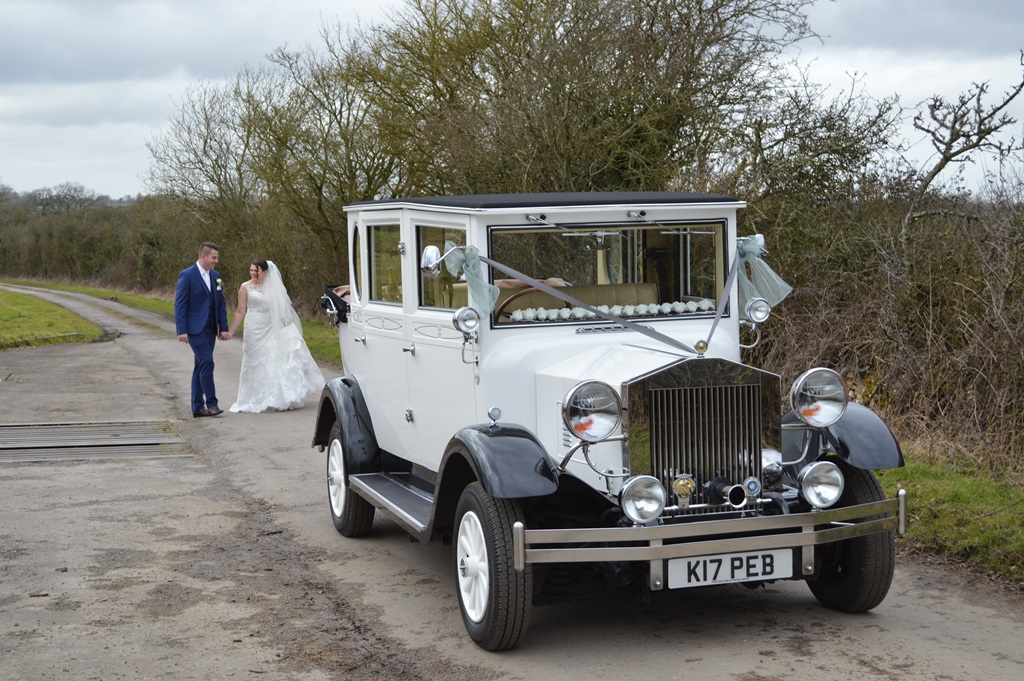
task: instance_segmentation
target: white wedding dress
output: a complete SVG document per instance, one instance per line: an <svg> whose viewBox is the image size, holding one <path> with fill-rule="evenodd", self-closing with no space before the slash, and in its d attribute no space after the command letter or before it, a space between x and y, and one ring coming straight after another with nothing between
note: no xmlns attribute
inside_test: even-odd
<svg viewBox="0 0 1024 681"><path fill-rule="evenodd" d="M247 281L247 308L244 319L243 354L237 400L230 408L231 412L257 413L272 410L284 410L302 407L308 394L323 389L325 378L312 357L302 337L298 321L276 315L265 291L268 281L260 286ZM288 310L294 318L294 310Z"/></svg>

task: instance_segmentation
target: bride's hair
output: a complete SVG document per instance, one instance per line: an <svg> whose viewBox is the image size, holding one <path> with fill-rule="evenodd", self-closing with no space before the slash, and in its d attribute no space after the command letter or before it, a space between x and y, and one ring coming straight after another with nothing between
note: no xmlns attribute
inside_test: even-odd
<svg viewBox="0 0 1024 681"><path fill-rule="evenodd" d="M264 272L268 270L268 261L261 259L258 259L251 261L251 265L255 265L259 268Z"/></svg>

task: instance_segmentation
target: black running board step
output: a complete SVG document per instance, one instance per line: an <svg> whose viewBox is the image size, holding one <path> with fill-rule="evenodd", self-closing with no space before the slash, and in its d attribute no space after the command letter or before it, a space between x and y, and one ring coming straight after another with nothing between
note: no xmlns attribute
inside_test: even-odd
<svg viewBox="0 0 1024 681"><path fill-rule="evenodd" d="M429 522L434 498L422 490L412 487L396 477L380 473L349 475L349 488L366 499L376 507L387 511L394 515L401 525L421 536L425 531Z"/></svg>

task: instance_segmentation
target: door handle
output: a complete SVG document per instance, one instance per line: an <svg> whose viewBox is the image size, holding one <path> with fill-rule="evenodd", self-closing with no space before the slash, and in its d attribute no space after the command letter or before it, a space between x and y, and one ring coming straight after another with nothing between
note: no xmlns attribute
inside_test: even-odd
<svg viewBox="0 0 1024 681"><path fill-rule="evenodd" d="M409 345L402 348L403 352L407 352L414 356L416 352L416 348L415 343L410 343Z"/></svg>

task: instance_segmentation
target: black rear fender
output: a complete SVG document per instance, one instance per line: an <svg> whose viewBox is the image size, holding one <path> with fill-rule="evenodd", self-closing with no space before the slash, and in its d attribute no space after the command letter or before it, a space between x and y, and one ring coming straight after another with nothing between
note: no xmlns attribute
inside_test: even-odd
<svg viewBox="0 0 1024 681"><path fill-rule="evenodd" d="M378 446L370 417L357 382L349 375L330 380L322 391L312 445L316 447L328 447L331 429L336 421L341 425L342 443L346 457L346 472L353 474L382 471L382 453Z"/></svg>

